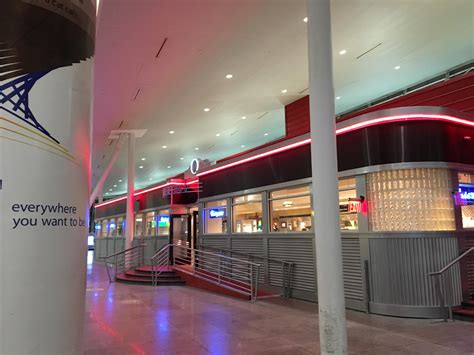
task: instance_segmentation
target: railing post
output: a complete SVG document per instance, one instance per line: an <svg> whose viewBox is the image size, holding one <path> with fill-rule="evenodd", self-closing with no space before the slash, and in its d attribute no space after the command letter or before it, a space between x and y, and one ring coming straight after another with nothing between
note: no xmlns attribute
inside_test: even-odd
<svg viewBox="0 0 474 355"><path fill-rule="evenodd" d="M115 255L114 259L115 269L115 273L114 277L116 280L117 274L117 255Z"/></svg>
<svg viewBox="0 0 474 355"><path fill-rule="evenodd" d="M221 283L221 257L222 256L218 255L218 282L220 286Z"/></svg>
<svg viewBox="0 0 474 355"><path fill-rule="evenodd" d="M435 279L436 285L437 290L440 304L440 309L442 313L444 322L445 321L447 321L446 314L444 298L441 288L440 279L441 275L437 274Z"/></svg>
<svg viewBox="0 0 474 355"><path fill-rule="evenodd" d="M260 266L257 266L256 269L255 282L255 286L254 290L255 296L254 301L256 301L258 296L258 286L259 272ZM252 267L253 269L253 264Z"/></svg>

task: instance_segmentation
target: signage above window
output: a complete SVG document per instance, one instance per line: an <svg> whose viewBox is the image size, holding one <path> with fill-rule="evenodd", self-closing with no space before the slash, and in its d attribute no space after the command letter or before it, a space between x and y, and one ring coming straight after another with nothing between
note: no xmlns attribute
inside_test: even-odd
<svg viewBox="0 0 474 355"><path fill-rule="evenodd" d="M209 212L209 217L212 218L221 218L225 217L225 209L210 209Z"/></svg>

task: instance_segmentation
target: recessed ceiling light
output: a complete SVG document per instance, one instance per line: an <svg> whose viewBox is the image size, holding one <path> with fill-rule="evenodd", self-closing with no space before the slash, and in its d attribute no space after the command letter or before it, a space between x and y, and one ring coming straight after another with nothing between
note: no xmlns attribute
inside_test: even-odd
<svg viewBox="0 0 474 355"><path fill-rule="evenodd" d="M121 179L117 181L120 183L123 181Z"/></svg>
<svg viewBox="0 0 474 355"><path fill-rule="evenodd" d="M308 22L308 17L306 17L302 20L305 22Z"/></svg>
<svg viewBox="0 0 474 355"><path fill-rule="evenodd" d="M268 136L268 133L264 133L264 136Z"/></svg>
<svg viewBox="0 0 474 355"><path fill-rule="evenodd" d="M107 192L104 194L108 195L110 193Z"/></svg>
<svg viewBox="0 0 474 355"><path fill-rule="evenodd" d="M347 52L348 51L344 49L344 50L339 51L339 54L342 55L346 54Z"/></svg>
<svg viewBox="0 0 474 355"><path fill-rule="evenodd" d="M109 191L113 191L113 189L109 189Z"/></svg>
<svg viewBox="0 0 474 355"><path fill-rule="evenodd" d="M114 183L113 187L117 187L116 183L115 185Z"/></svg>
<svg viewBox="0 0 474 355"><path fill-rule="evenodd" d="M402 67L398 65L398 66L393 67L395 68L393 69L398 70Z"/></svg>
<svg viewBox="0 0 474 355"><path fill-rule="evenodd" d="M287 89L284 89L280 92L283 93L287 93Z"/></svg>
<svg viewBox="0 0 474 355"><path fill-rule="evenodd" d="M228 74L225 76L227 79L230 79L234 76L232 74Z"/></svg>
<svg viewBox="0 0 474 355"><path fill-rule="evenodd" d="M205 112L209 112L210 110L210 108L207 108L207 107L202 110Z"/></svg>
<svg viewBox="0 0 474 355"><path fill-rule="evenodd" d="M184 160L184 157L180 157L180 160Z"/></svg>
<svg viewBox="0 0 474 355"><path fill-rule="evenodd" d="M152 179L150 176L149 180L151 181Z"/></svg>
<svg viewBox="0 0 474 355"><path fill-rule="evenodd" d="M172 130L171 131L170 129L169 134L174 134L176 132Z"/></svg>
<svg viewBox="0 0 474 355"><path fill-rule="evenodd" d="M172 166L167 166L168 169L172 168L170 167Z"/></svg>
<svg viewBox="0 0 474 355"><path fill-rule="evenodd" d="M165 145L163 145L162 148L165 149L168 147Z"/></svg>
<svg viewBox="0 0 474 355"><path fill-rule="evenodd" d="M197 151L200 149L197 147L194 149Z"/></svg>
<svg viewBox="0 0 474 355"><path fill-rule="evenodd" d="M241 145L241 148L244 148L245 146L246 145Z"/></svg>
<svg viewBox="0 0 474 355"><path fill-rule="evenodd" d="M144 161L147 159L144 157L142 157L141 160Z"/></svg>
<svg viewBox="0 0 474 355"><path fill-rule="evenodd" d="M216 133L216 136L219 137L220 135L220 133Z"/></svg>
<svg viewBox="0 0 474 355"><path fill-rule="evenodd" d="M244 120L248 117L245 116L240 117L243 119L241 120Z"/></svg>
<svg viewBox="0 0 474 355"><path fill-rule="evenodd" d="M339 100L342 98L339 96L338 96L334 99Z"/></svg>
<svg viewBox="0 0 474 355"><path fill-rule="evenodd" d="M141 165L140 164L139 169L143 169L145 167Z"/></svg>

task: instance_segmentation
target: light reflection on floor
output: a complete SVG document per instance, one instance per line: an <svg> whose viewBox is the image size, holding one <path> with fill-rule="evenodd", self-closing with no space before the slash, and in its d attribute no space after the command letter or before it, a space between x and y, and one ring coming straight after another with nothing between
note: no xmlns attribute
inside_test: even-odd
<svg viewBox="0 0 474 355"><path fill-rule="evenodd" d="M316 304L293 300L273 299L251 303L187 287L174 286L153 288L149 286L127 285L116 283L110 284L103 264L90 262L88 253L88 279L86 299L84 354L90 355L115 354L216 354L318 354L319 350L317 308ZM474 354L474 323L457 322L447 323L435 323L430 320L424 320L393 318L348 311L348 333L350 354Z"/></svg>

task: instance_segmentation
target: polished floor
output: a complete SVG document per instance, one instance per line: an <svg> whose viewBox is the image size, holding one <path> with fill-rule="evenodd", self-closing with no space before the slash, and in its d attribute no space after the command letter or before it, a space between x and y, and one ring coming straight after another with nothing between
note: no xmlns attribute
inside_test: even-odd
<svg viewBox="0 0 474 355"><path fill-rule="evenodd" d="M292 300L275 299L250 303L187 287L174 286L153 288L148 286L109 284L104 265L92 262L89 257L84 338L84 354L190 354L319 354L317 304ZM349 353L357 354L474 354L474 323L456 321L447 323L424 320L393 318L348 311L347 318Z"/></svg>

